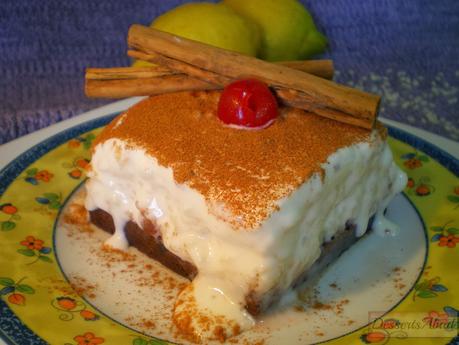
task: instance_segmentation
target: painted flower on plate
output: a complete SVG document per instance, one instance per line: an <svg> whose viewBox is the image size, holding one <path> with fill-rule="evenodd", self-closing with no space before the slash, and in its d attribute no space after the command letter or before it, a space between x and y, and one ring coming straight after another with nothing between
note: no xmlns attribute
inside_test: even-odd
<svg viewBox="0 0 459 345"><path fill-rule="evenodd" d="M441 236L439 239L438 245L441 247L447 247L452 248L456 247L456 244L459 243L459 237L454 235L449 235L445 236Z"/></svg>
<svg viewBox="0 0 459 345"><path fill-rule="evenodd" d="M48 171L46 170L41 170L36 173L35 178L36 180L40 180L45 182L49 182L50 180L54 175Z"/></svg>
<svg viewBox="0 0 459 345"><path fill-rule="evenodd" d="M41 250L43 247L44 241L36 238L32 236L27 236L25 240L21 241L20 244L27 247L28 249L35 250Z"/></svg>
<svg viewBox="0 0 459 345"><path fill-rule="evenodd" d="M96 345L101 344L105 342L104 338L98 337L95 336L93 332L87 332L82 335L75 336L74 339L78 344L79 345Z"/></svg>

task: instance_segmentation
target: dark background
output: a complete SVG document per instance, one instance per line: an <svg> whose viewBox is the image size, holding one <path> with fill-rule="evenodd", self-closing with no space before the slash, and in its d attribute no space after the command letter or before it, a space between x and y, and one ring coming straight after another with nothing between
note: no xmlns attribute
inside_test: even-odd
<svg viewBox="0 0 459 345"><path fill-rule="evenodd" d="M459 141L459 1L455 0L363 0L317 0L304 2L311 11L321 31L329 37L330 45L326 55L335 61L338 81L383 95L382 116L426 129ZM0 0L0 143L4 142L101 105L110 101L86 99L83 93L84 67L103 67L126 66L131 62L126 56L126 36L130 23L149 24L155 16L184 2L175 0L162 1L146 0L121 1L111 0L85 1L29 0Z"/></svg>

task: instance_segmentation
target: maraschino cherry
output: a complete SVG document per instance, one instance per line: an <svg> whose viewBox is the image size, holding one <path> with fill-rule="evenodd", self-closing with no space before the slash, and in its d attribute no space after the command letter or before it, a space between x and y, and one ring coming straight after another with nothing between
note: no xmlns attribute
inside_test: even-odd
<svg viewBox="0 0 459 345"><path fill-rule="evenodd" d="M236 81L226 86L222 92L218 106L218 116L225 124L237 126L242 128L255 129L268 127L276 119L278 112L278 107L276 99L266 84L260 81L253 79L245 79Z"/></svg>

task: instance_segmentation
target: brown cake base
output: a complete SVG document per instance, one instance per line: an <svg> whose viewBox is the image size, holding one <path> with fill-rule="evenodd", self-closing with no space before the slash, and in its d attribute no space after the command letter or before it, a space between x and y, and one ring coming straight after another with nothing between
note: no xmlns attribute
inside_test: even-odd
<svg viewBox="0 0 459 345"><path fill-rule="evenodd" d="M129 221L125 227L126 236L130 245L157 261L178 274L191 280L196 276L197 270L194 265L181 259L164 247L158 230L153 223L146 221L141 229L136 223ZM313 281L326 267L340 256L343 252L354 244L358 239L355 235L354 226L348 223L336 234L332 240L323 244L321 255L317 261L306 271L297 278L292 284L293 290L307 281ZM280 299L284 291L269 291L266 295L268 298L250 293L246 297L246 308L251 314L256 316L268 309ZM107 232L113 234L115 230L113 219L110 214L102 210L98 209L90 212L90 219L92 223Z"/></svg>
<svg viewBox="0 0 459 345"><path fill-rule="evenodd" d="M125 234L130 246L133 246L146 255L152 258L176 273L191 280L197 275L197 268L192 264L183 260L165 248L160 238L159 233L154 224L148 221L143 224L143 230L136 223L129 221L125 227ZM90 212L90 220L94 225L111 234L115 233L115 228L112 216L108 213L100 209L96 210Z"/></svg>

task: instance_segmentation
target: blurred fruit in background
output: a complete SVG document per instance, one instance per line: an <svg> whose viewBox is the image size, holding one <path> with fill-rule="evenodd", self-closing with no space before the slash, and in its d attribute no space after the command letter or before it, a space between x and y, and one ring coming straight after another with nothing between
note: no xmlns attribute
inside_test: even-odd
<svg viewBox="0 0 459 345"><path fill-rule="evenodd" d="M311 16L305 7L298 0L224 0L217 4L204 2L188 3L177 7L156 18L151 26L159 30L251 56L256 56L264 60L273 61L302 60L323 52L327 45L327 38L318 31ZM136 61L133 66L151 66L151 64L141 61Z"/></svg>
<svg viewBox="0 0 459 345"><path fill-rule="evenodd" d="M257 24L261 31L261 44L259 57L266 60L273 61L305 59L313 55L323 52L327 44L327 40L325 36L318 31L311 16L304 6L298 0L223 0L223 3L234 9L236 12Z"/></svg>
<svg viewBox="0 0 459 345"><path fill-rule="evenodd" d="M190 39L198 41L229 50L252 56L256 56L260 45L260 37L259 30L256 24L235 13L232 9L221 3L216 4L203 2L189 3L177 7L163 14L155 19L151 25L154 28ZM145 66L152 65L138 60L133 66Z"/></svg>

